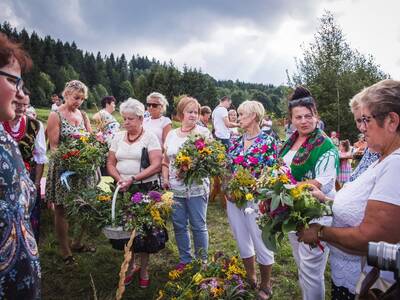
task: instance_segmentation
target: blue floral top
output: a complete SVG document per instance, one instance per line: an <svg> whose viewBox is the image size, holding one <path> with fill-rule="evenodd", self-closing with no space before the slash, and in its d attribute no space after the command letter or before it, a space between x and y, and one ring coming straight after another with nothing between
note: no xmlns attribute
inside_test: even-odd
<svg viewBox="0 0 400 300"><path fill-rule="evenodd" d="M370 165L378 159L379 159L380 155L379 153L370 152L368 148L365 151L363 156L356 168L353 172L350 178L350 182L355 180L358 177L365 171L367 170Z"/></svg>
<svg viewBox="0 0 400 300"><path fill-rule="evenodd" d="M260 175L263 168L267 166L271 166L276 164L278 155L277 147L275 139L263 131L261 131L257 138L256 138L251 146L244 152L244 140L243 136L231 140L231 146L228 151L228 154L232 167L234 173L239 165L249 169L256 178Z"/></svg>
<svg viewBox="0 0 400 300"><path fill-rule="evenodd" d="M30 220L30 214L36 198L36 190L24 165L21 154L15 141L0 126L0 299L40 299L40 280L41 276L38 249L32 230Z"/></svg>

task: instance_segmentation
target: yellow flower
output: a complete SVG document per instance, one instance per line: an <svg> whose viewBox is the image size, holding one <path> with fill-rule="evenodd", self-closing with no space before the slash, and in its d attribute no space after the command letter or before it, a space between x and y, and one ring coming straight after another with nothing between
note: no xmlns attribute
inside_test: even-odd
<svg viewBox="0 0 400 300"><path fill-rule="evenodd" d="M290 183L290 180L286 174L281 175L279 177L279 181L283 183L283 184L287 184Z"/></svg>
<svg viewBox="0 0 400 300"><path fill-rule="evenodd" d="M87 139L89 138L85 136L81 136L80 139L82 142L87 143L89 139Z"/></svg>
<svg viewBox="0 0 400 300"><path fill-rule="evenodd" d="M181 276L182 272L183 271L173 270L171 271L170 271L168 275L170 280L175 280L179 278Z"/></svg>
<svg viewBox="0 0 400 300"><path fill-rule="evenodd" d="M156 223L160 225L162 225L164 223L160 215L160 213L156 207L152 207L150 210L150 213L155 223Z"/></svg>
<svg viewBox="0 0 400 300"><path fill-rule="evenodd" d="M202 154L210 155L212 152L212 150L207 147L202 148L204 149L199 150L199 153Z"/></svg>
<svg viewBox="0 0 400 300"><path fill-rule="evenodd" d="M107 202L105 201L109 201L111 200L111 196L109 195L98 195L97 198L97 200Z"/></svg>
<svg viewBox="0 0 400 300"><path fill-rule="evenodd" d="M291 196L295 199L297 199L301 196L302 192L302 190L301 186L297 186L292 189L290 191Z"/></svg>
<svg viewBox="0 0 400 300"><path fill-rule="evenodd" d="M172 204L173 200L173 192L169 192L171 191L167 192L166 192L162 194L161 198L162 202L165 202L167 204Z"/></svg>
<svg viewBox="0 0 400 300"><path fill-rule="evenodd" d="M252 201L254 198L253 194L249 193L248 192L245 196L246 200L248 201Z"/></svg>
<svg viewBox="0 0 400 300"><path fill-rule="evenodd" d="M219 162L223 162L221 161L225 160L225 154L221 153L220 152L217 156L217 161Z"/></svg>
<svg viewBox="0 0 400 300"><path fill-rule="evenodd" d="M164 295L164 291L163 290L159 290L158 297L157 296L156 300L159 300L163 299Z"/></svg>
<svg viewBox="0 0 400 300"><path fill-rule="evenodd" d="M194 275L193 275L192 279L195 284L199 284L203 279L203 276L198 272Z"/></svg>
<svg viewBox="0 0 400 300"><path fill-rule="evenodd" d="M223 293L224 291L222 287L213 287L215 288L211 288L211 292L213 297L216 298L220 297Z"/></svg>

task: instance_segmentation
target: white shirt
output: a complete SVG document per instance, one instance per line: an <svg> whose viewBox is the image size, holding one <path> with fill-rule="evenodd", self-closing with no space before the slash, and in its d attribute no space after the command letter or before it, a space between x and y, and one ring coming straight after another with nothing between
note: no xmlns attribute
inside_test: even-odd
<svg viewBox="0 0 400 300"><path fill-rule="evenodd" d="M58 111L59 107L59 106L56 105L58 104L53 103L51 107L51 111Z"/></svg>
<svg viewBox="0 0 400 300"><path fill-rule="evenodd" d="M177 128L170 131L167 136L165 141L166 153L169 159L169 181L171 188L174 192L174 196L183 198L190 197L198 196L208 194L209 188L210 183L208 178L203 180L203 184L193 184L189 187L184 184L183 180L180 180L177 176L177 171L173 166L177 153L188 137L181 137L176 133L181 129ZM208 138L211 138L211 133L207 128L197 125L193 132L201 134Z"/></svg>
<svg viewBox="0 0 400 300"><path fill-rule="evenodd" d="M161 146L163 146L162 137L163 129L168 125L172 123L171 119L167 117L163 116L159 117L161 118L155 119L150 118L152 117L146 118L144 119L143 124L144 129L153 132L157 137Z"/></svg>
<svg viewBox="0 0 400 300"><path fill-rule="evenodd" d="M124 140L126 136L126 131L117 132L111 142L110 151L114 151L117 161L116 168L122 178L122 179L126 179L139 173L140 173L140 165L142 150L145 146L149 152L153 150L161 150L161 147L154 133L145 130L142 136L139 140L132 144L128 143ZM141 181L145 182L150 182L158 179L158 174L155 174Z"/></svg>
<svg viewBox="0 0 400 300"><path fill-rule="evenodd" d="M228 117L228 111L225 107L219 106L217 106L212 113L212 117L213 125L215 131L215 135L217 138L224 139L229 139L230 137L230 132L229 128L225 125L224 120L225 117Z"/></svg>
<svg viewBox="0 0 400 300"><path fill-rule="evenodd" d="M400 186L398 181L398 177L400 168L400 149L397 150L380 162L377 161L371 164L368 169L352 182L346 183L337 194L333 206L333 227L354 227L359 225L362 221L364 217L367 204L369 199L376 200L397 205L400 205ZM336 286L344 286L354 293L356 284L360 276L361 266L361 257L348 254L330 245L331 251L330 261L331 263L331 273L332 279ZM381 271L381 276L390 281L394 281L392 272Z"/></svg>

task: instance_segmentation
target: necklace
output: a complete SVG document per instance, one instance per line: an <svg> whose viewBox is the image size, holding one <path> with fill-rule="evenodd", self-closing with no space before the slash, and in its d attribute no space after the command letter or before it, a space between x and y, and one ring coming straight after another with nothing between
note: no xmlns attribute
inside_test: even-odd
<svg viewBox="0 0 400 300"><path fill-rule="evenodd" d="M132 144L133 143L137 141L142 134L143 132L143 127L142 127L140 132L132 141L129 137L129 133L127 131L127 138L128 142Z"/></svg>
<svg viewBox="0 0 400 300"><path fill-rule="evenodd" d="M16 132L12 130L12 129L9 122L3 122L4 129L9 133L16 142L18 142L22 139L25 134L26 126L26 122L24 117L22 117L20 123L19 129Z"/></svg>
<svg viewBox="0 0 400 300"><path fill-rule="evenodd" d="M181 132L183 133L187 133L192 131L196 126L197 125L193 125L189 130L183 130L183 127L180 128Z"/></svg>
<svg viewBox="0 0 400 300"><path fill-rule="evenodd" d="M250 141L255 139L259 136L260 132L258 132L255 136L251 137L248 137L247 133L245 136L244 134L244 138L246 141Z"/></svg>

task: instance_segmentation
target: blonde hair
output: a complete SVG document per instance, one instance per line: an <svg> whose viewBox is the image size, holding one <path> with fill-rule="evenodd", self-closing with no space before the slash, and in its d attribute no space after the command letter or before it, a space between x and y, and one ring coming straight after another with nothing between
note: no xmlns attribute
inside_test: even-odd
<svg viewBox="0 0 400 300"><path fill-rule="evenodd" d="M85 100L88 96L88 89L86 85L82 82L78 80L74 80L67 82L63 91L62 94L63 97L74 92L78 92L83 94Z"/></svg>
<svg viewBox="0 0 400 300"><path fill-rule="evenodd" d="M255 113L256 116L256 120L260 125L262 121L265 111L264 107L259 101L253 100L246 100L240 104L237 110L239 114L240 113L248 114Z"/></svg>
<svg viewBox="0 0 400 300"><path fill-rule="evenodd" d="M120 104L120 109L119 109L121 114L124 113L131 113L135 115L135 116L142 117L144 116L145 109L144 106L139 100L131 98L129 98Z"/></svg>
<svg viewBox="0 0 400 300"><path fill-rule="evenodd" d="M198 109L198 113L200 114L200 109L201 107L199 103L195 98L187 96L183 96L179 101L177 105L176 112L177 110L177 116L180 121L182 121L183 117L183 112L186 107L191 104L195 104Z"/></svg>
<svg viewBox="0 0 400 300"><path fill-rule="evenodd" d="M152 92L146 97L146 101L150 100L151 98L155 98L159 100L160 103L162 108L161 112L164 113L165 113L168 105L169 105L168 101L164 95L158 92Z"/></svg>

